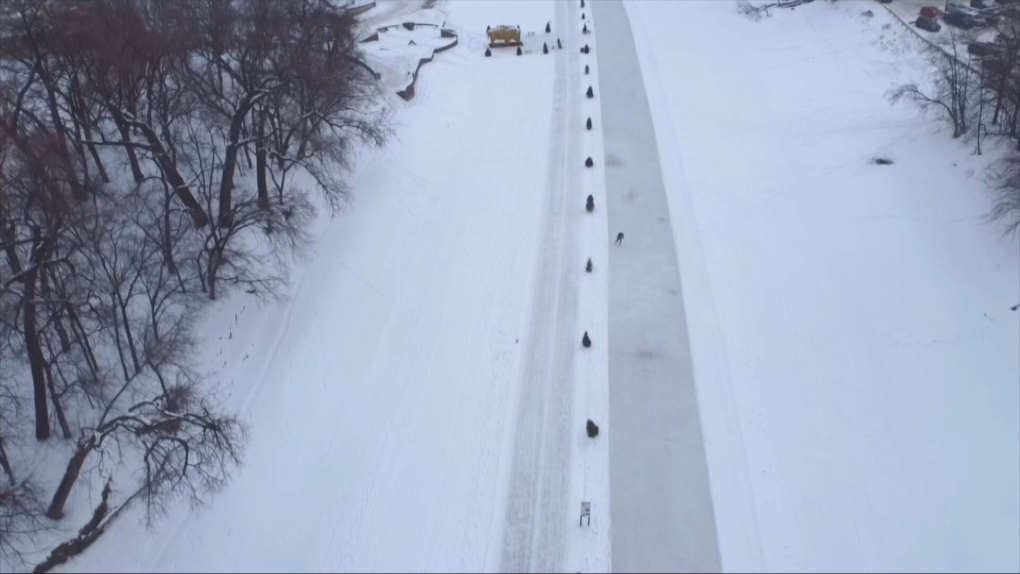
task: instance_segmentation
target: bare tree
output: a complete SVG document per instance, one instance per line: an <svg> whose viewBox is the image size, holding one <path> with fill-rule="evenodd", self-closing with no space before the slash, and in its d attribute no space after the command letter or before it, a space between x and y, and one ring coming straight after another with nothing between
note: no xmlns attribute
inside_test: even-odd
<svg viewBox="0 0 1020 574"><path fill-rule="evenodd" d="M951 123L953 128L953 138L957 138L967 132L969 124L970 104L973 98L971 90L975 73L963 62L959 49L961 38L955 32L951 32L951 40L948 53L937 46L929 45L924 50L934 72L934 91L926 91L913 84L903 85L889 92L889 98L894 104L904 100L913 103L923 110L939 109Z"/></svg>
<svg viewBox="0 0 1020 574"><path fill-rule="evenodd" d="M1004 225L1004 234L1015 236L1020 232L1020 151L1013 150L995 163L991 168L989 180L993 194L993 206L988 216L990 220Z"/></svg>
<svg viewBox="0 0 1020 574"><path fill-rule="evenodd" d="M39 534L51 529L41 519L42 505L37 487L31 480L27 479L15 484L0 484L0 559L9 564L25 565L29 556L35 548Z"/></svg>
<svg viewBox="0 0 1020 574"><path fill-rule="evenodd" d="M780 5L780 1L761 4L753 4L747 0L742 0L736 4L737 13L745 16L754 21L760 21L764 17L771 17L771 9Z"/></svg>
<svg viewBox="0 0 1020 574"><path fill-rule="evenodd" d="M270 297L285 282L290 261L306 251L316 193L336 212L351 193L346 180L357 147L381 145L388 133L375 79L363 64L353 17L319 0L252 0L173 2L150 0L9 0L0 7L0 348L0 471L19 495L3 509L17 508L10 516L60 519L70 493L99 475L108 486L89 526L55 551L41 567L54 564L91 543L115 514L109 480L117 467L143 471L140 491L151 519L178 497L196 502L222 486L241 456L245 435L243 424L212 401L205 381L194 372L194 325L204 301L232 288ZM75 447L45 510L36 491L15 480L24 474L6 447L21 440L33 422L37 441L49 439L52 427ZM296 171L312 176L307 189L297 185Z"/></svg>

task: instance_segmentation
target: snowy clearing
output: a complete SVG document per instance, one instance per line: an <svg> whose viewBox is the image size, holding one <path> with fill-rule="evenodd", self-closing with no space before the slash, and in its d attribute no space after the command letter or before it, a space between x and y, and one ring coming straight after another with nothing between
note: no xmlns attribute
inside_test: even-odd
<svg viewBox="0 0 1020 574"><path fill-rule="evenodd" d="M1020 529L1020 314L1010 311L1020 292L1020 254L1016 240L1005 240L981 219L989 207L979 173L987 160L937 130L937 120L905 107L890 108L883 94L894 85L924 79L918 58L901 46L913 41L883 9L863 19L861 3L812 3L755 23L738 15L730 2L628 2L656 126L680 261L724 569L728 571L1018 571ZM882 47L882 35L895 36L899 49ZM889 167L868 163L877 156L895 160ZM732 41L720 42L718 30L727 30Z"/></svg>

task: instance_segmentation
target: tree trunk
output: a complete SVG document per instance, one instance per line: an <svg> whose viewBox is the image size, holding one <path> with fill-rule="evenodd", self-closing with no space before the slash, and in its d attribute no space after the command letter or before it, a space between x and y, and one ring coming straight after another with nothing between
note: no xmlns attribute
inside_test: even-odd
<svg viewBox="0 0 1020 574"><path fill-rule="evenodd" d="M115 294L121 311L122 320L125 336L132 361L133 371L132 375L138 373L141 369L137 351L132 332L128 315L126 310L127 304L119 292Z"/></svg>
<svg viewBox="0 0 1020 574"><path fill-rule="evenodd" d="M101 180L105 183L110 183L110 178L99 155L95 144L89 143L87 147L99 174ZM83 127L86 138L90 141L92 140L91 132L87 127Z"/></svg>
<svg viewBox="0 0 1020 574"><path fill-rule="evenodd" d="M71 343L63 323L62 309L63 305L57 305L50 315L52 323L60 341L61 345L61 350L66 353L71 350ZM49 276L45 268L41 268L39 276L39 286L42 296L46 301L52 298L48 280Z"/></svg>
<svg viewBox="0 0 1020 574"><path fill-rule="evenodd" d="M216 300L217 296L217 286L216 282L217 278L219 255L217 248L212 248L209 253L207 275L208 279L207 283L208 287L208 292L210 300Z"/></svg>
<svg viewBox="0 0 1020 574"><path fill-rule="evenodd" d="M8 478L9 483L12 487L16 485L16 480L9 462L9 459L5 450L2 436L0 436L0 466Z"/></svg>
<svg viewBox="0 0 1020 574"><path fill-rule="evenodd" d="M167 188L165 180L164 185L165 199L163 215L163 225L164 231L162 235L164 262L169 272L174 275L179 277L178 269L174 258L170 212L170 204L172 196Z"/></svg>
<svg viewBox="0 0 1020 574"><path fill-rule="evenodd" d="M52 82L41 61L37 66L39 70L39 76L46 89L46 99L54 127L59 153L58 158L68 184L71 189L72 197L79 201L83 201L88 198L86 192L80 181L71 161L71 157L68 147L65 132L66 128L61 118L56 98L57 87Z"/></svg>
<svg viewBox="0 0 1020 574"><path fill-rule="evenodd" d="M68 498L88 456L95 448L94 440L90 438L86 443L80 444L70 460L49 507L45 516L53 520L62 518L65 505Z"/></svg>
<svg viewBox="0 0 1020 574"><path fill-rule="evenodd" d="M51 433L48 417L47 395L47 386L44 373L44 359L37 329L37 317L36 286L38 271L38 261L30 263L31 267L25 274L25 301L23 315L23 331L33 382L36 436L37 440L44 441L50 439Z"/></svg>
<svg viewBox="0 0 1020 574"><path fill-rule="evenodd" d="M266 174L267 168L265 140L264 139L264 130L266 118L266 110L261 110L258 115L256 127L256 165L257 187L257 205L260 210L268 210L270 206Z"/></svg>
<svg viewBox="0 0 1020 574"><path fill-rule="evenodd" d="M150 126L139 122L132 122L132 125L142 131L155 159L159 164L176 195L188 209L194 224L198 228L202 228L209 224L209 219L179 172L169 155Z"/></svg>
<svg viewBox="0 0 1020 574"><path fill-rule="evenodd" d="M23 270L15 248L16 238L13 222L0 222L0 237L5 245L5 252L12 272L12 276L22 276L19 280L23 282L24 278L21 274Z"/></svg>
<svg viewBox="0 0 1020 574"><path fill-rule="evenodd" d="M72 306L66 302L65 309L69 318L72 332L75 336L76 340L83 350L85 358L90 370L91 375L95 378L98 374L98 365L93 351L87 337L86 332Z"/></svg>
<svg viewBox="0 0 1020 574"><path fill-rule="evenodd" d="M127 154L132 175L136 183L142 182L144 178L144 174L142 173L135 148L130 144L132 143L130 131L119 114L113 113L113 118L121 137L122 142L125 143L125 150Z"/></svg>
<svg viewBox="0 0 1020 574"><path fill-rule="evenodd" d="M219 195L218 225L222 228L229 228L232 224L232 195L234 174L236 167L239 148L238 142L242 131L243 123L253 104L257 95L256 93L249 93L239 105L232 118L229 130L229 139L225 151Z"/></svg>
<svg viewBox="0 0 1020 574"><path fill-rule="evenodd" d="M53 380L52 369L47 363L45 370L51 401L64 439L69 440L73 437L72 433L59 400Z"/></svg>

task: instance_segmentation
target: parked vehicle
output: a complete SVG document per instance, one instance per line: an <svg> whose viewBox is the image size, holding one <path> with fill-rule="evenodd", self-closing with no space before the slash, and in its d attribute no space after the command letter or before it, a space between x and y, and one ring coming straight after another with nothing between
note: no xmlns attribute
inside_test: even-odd
<svg viewBox="0 0 1020 574"><path fill-rule="evenodd" d="M967 45L968 53L976 57L982 58L995 55L998 55L1002 53L1003 46L997 44L985 42L972 42Z"/></svg>
<svg viewBox="0 0 1020 574"><path fill-rule="evenodd" d="M983 70L997 74L1006 74L1008 71L1006 61L998 57L996 57L983 59L981 63Z"/></svg>
<svg viewBox="0 0 1020 574"><path fill-rule="evenodd" d="M970 15L957 11L948 11L943 19L946 24L963 29L969 29L983 26L984 22Z"/></svg>
<svg viewBox="0 0 1020 574"><path fill-rule="evenodd" d="M944 17L944 12L938 8L933 6L926 6L921 8L919 14L925 18L929 18L934 20L939 19Z"/></svg>
<svg viewBox="0 0 1020 574"><path fill-rule="evenodd" d="M929 18L924 16L920 16L915 20L915 25L919 28L932 32L938 32L941 30L941 26L937 20L933 18Z"/></svg>
<svg viewBox="0 0 1020 574"><path fill-rule="evenodd" d="M979 17L988 23L986 24L993 25L997 24L1001 21L1002 17L999 12L999 8L989 8L991 9L982 10Z"/></svg>
<svg viewBox="0 0 1020 574"><path fill-rule="evenodd" d="M946 14L957 13L964 15L974 20L973 25L976 26L983 26L987 23L982 11L957 3L948 3L946 10Z"/></svg>

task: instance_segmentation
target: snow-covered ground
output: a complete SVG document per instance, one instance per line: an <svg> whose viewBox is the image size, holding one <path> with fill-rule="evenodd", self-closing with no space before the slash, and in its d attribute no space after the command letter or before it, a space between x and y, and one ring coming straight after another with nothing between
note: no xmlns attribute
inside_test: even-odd
<svg viewBox="0 0 1020 574"><path fill-rule="evenodd" d="M59 571L608 571L611 557L607 439L615 428L607 416L607 213L582 211L585 196L605 194L601 134L583 131L583 117L601 121L600 100L585 100L579 9L573 1L454 1L436 4L460 42L421 71L411 103L390 96L398 109L395 141L358 163L353 204L339 219L318 221L316 253L298 269L289 301L261 308L239 294L214 306L206 324L205 363L233 390L227 404L247 418L252 434L245 467L202 512L179 507L152 531L142 530L139 512L125 513L92 548ZM988 156L978 157L908 107L891 108L883 95L892 85L924 79L913 38L876 4L866 19L860 2L813 2L756 23L738 16L731 1L627 2L655 128L680 271L722 566L726 571L1020 571L1020 312L1020 247L981 221L988 205L979 176ZM484 59L486 25L517 24L526 32L524 56L505 48ZM367 26L388 24L420 9L420 1L381 2L363 18ZM591 527L576 526L580 501L593 501ZM591 416L603 428L598 440L585 438L583 422ZM540 43L557 38L565 48L542 56ZM589 350L579 345L585 329L595 342ZM585 156L593 154L597 169L583 169ZM872 165L875 156L894 160L891 166ZM591 255L595 273L581 272Z"/></svg>
<svg viewBox="0 0 1020 574"><path fill-rule="evenodd" d="M554 2L502 3L455 2L445 5L447 27L465 32L458 47L436 57L420 75L415 100L399 106L395 141L361 164L349 212L319 229L319 243L286 305L259 309L238 297L219 305L208 323L209 357L235 391L228 406L242 409L253 432L246 463L230 486L202 512L179 509L152 532L141 532L138 515L127 514L85 555L64 567L65 571L475 571L534 564L536 569L608 569L608 515L579 540L567 535L583 492L606 502L605 456L596 456L589 472L572 450L584 446L584 418L571 422L569 412L578 397L606 408L597 384L606 376L577 358L581 338L574 321L581 296L576 285L583 272L578 252L584 195L572 172L582 171L563 125L579 126L580 85L568 85L568 69L579 63L573 50L514 57L512 50L486 59L477 45L487 26L507 22L542 33L547 22L559 24L576 9ZM378 25L416 17L408 7L379 2L383 17L365 16ZM530 544L504 543L504 517L530 540ZM591 375L594 385L575 390L574 373ZM587 301L597 315L605 302ZM586 356L598 366L599 350ZM575 185L570 198L561 184Z"/></svg>
<svg viewBox="0 0 1020 574"><path fill-rule="evenodd" d="M915 40L875 3L872 18L861 17L864 2L814 2L755 23L738 15L731 2L628 2L655 120L679 256L724 568L728 571L1020 571L1020 314L1009 309L1020 300L1020 249L981 220L989 205L979 174L988 158L971 156L969 148L936 131L938 120L887 103L884 93L894 85L926 79L915 51L904 48ZM870 164L874 156L892 159L890 167Z"/></svg>

